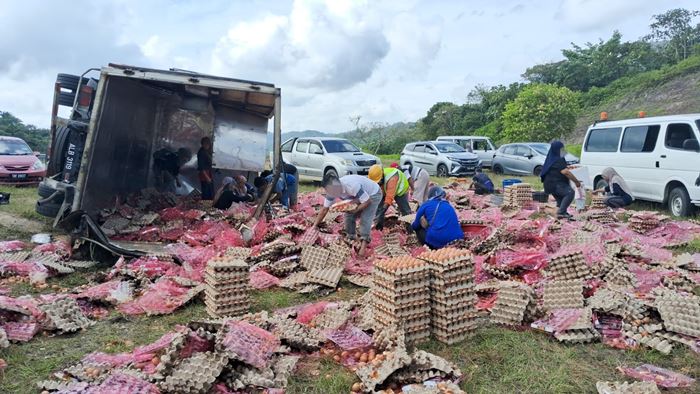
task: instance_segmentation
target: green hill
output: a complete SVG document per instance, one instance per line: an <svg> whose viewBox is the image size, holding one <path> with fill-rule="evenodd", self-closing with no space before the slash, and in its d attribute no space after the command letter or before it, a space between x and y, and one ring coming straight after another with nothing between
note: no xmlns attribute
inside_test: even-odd
<svg viewBox="0 0 700 394"><path fill-rule="evenodd" d="M615 120L636 117L639 111L645 111L648 116L653 116L689 113L700 113L700 54L674 65L628 77L621 78L602 88L593 88L580 96L583 106L574 131L567 140L571 143L581 143L588 126L595 120L599 118L600 112L608 112L609 120Z"/></svg>

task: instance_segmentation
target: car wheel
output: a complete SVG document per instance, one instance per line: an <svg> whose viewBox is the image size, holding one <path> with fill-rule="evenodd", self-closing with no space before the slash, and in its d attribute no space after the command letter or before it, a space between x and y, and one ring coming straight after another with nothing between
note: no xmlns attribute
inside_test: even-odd
<svg viewBox="0 0 700 394"><path fill-rule="evenodd" d="M440 177L447 177L449 173L449 171L446 165L442 164L440 164L437 169L437 176Z"/></svg>
<svg viewBox="0 0 700 394"><path fill-rule="evenodd" d="M603 179L601 178L597 180L595 184L595 188L596 190L603 189L608 186L608 183Z"/></svg>
<svg viewBox="0 0 700 394"><path fill-rule="evenodd" d="M503 167L499 164L495 164L494 166L493 164L493 172L496 174L500 175L504 173Z"/></svg>
<svg viewBox="0 0 700 394"><path fill-rule="evenodd" d="M672 214L678 217L685 216L689 216L692 214L693 210L688 193L684 187L677 187L672 189L669 195L668 202L668 207Z"/></svg>
<svg viewBox="0 0 700 394"><path fill-rule="evenodd" d="M35 209L37 213L41 215L46 217L55 218L58 214L63 203L59 203L49 202L51 203L38 204L37 202Z"/></svg>
<svg viewBox="0 0 700 394"><path fill-rule="evenodd" d="M534 176L540 176L542 170L542 166L536 166L533 172Z"/></svg>
<svg viewBox="0 0 700 394"><path fill-rule="evenodd" d="M326 170L324 174L324 178L325 178L329 176L333 176L332 177L338 178L338 174L336 170L332 168L327 170Z"/></svg>

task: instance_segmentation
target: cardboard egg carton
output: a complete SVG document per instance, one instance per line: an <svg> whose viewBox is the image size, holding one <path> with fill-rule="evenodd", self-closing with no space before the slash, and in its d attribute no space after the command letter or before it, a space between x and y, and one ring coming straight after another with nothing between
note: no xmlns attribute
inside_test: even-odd
<svg viewBox="0 0 700 394"><path fill-rule="evenodd" d="M432 268L438 269L442 266L447 266L464 261L471 261L471 252L465 249L449 248L450 247L436 250L427 251L418 256L421 259L431 263L430 267Z"/></svg>
<svg viewBox="0 0 700 394"><path fill-rule="evenodd" d="M553 335L557 340L561 342L574 344L579 343L589 343L594 341L600 338L600 335L598 331L592 328L588 329L576 330L570 330L558 332Z"/></svg>
<svg viewBox="0 0 700 394"><path fill-rule="evenodd" d="M408 319L414 317L418 317L429 316L431 305L427 300L414 303L414 304L397 307L382 300L375 300L372 304L374 311L374 315L379 319L384 318L391 320L395 320Z"/></svg>
<svg viewBox="0 0 700 394"><path fill-rule="evenodd" d="M253 391L253 389L261 387L271 388L275 388L275 378L274 373L271 368L257 369L243 365L236 365L235 367L225 372L224 373L221 379L228 388L238 391Z"/></svg>
<svg viewBox="0 0 700 394"><path fill-rule="evenodd" d="M501 246L504 237L502 228L497 228L491 235L484 240L480 242L472 249L475 254L480 255L487 255L497 250Z"/></svg>
<svg viewBox="0 0 700 394"><path fill-rule="evenodd" d="M430 293L428 289L422 288L424 289L418 288L409 292L408 291L399 293L390 291L374 287L372 292L374 300L370 301L385 305L389 308L397 308L406 307L414 305L428 304L430 299Z"/></svg>
<svg viewBox="0 0 700 394"><path fill-rule="evenodd" d="M583 287L583 281L580 279L575 279L573 280L561 280L551 281L544 284L543 303L544 310L575 308L581 308L584 306Z"/></svg>
<svg viewBox="0 0 700 394"><path fill-rule="evenodd" d="M336 267L337 266L344 267L348 259L351 255L351 251L349 247L343 243L335 243L328 248L329 252L328 265Z"/></svg>
<svg viewBox="0 0 700 394"><path fill-rule="evenodd" d="M585 216L588 220L592 220L596 221L601 224L609 224L616 223L618 220L614 213L607 209L597 210L588 212Z"/></svg>
<svg viewBox="0 0 700 394"><path fill-rule="evenodd" d="M18 251L16 252L8 252L0 253L0 261L11 262L22 262L27 260L31 253L30 251Z"/></svg>
<svg viewBox="0 0 700 394"><path fill-rule="evenodd" d="M661 394L655 382L640 381L631 383L627 382L596 382L596 388L598 394Z"/></svg>
<svg viewBox="0 0 700 394"><path fill-rule="evenodd" d="M192 356L181 361L179 365L160 384L161 389L170 392L205 393L208 391L229 361L227 356L223 353L209 352L196 353Z"/></svg>
<svg viewBox="0 0 700 394"><path fill-rule="evenodd" d="M581 228L583 230L589 232L596 233L601 231L602 227L592 222L588 221L584 222Z"/></svg>
<svg viewBox="0 0 700 394"><path fill-rule="evenodd" d="M663 295L656 298L655 304L667 330L680 334L696 337L700 337L700 297L696 296L683 296L671 291L665 291Z"/></svg>
<svg viewBox="0 0 700 394"><path fill-rule="evenodd" d="M673 344L669 341L663 338L657 337L656 335L652 335L637 333L630 331L623 330L622 335L626 337L631 339L640 344L667 355L670 354L673 349Z"/></svg>
<svg viewBox="0 0 700 394"><path fill-rule="evenodd" d="M636 276L628 270L626 266L619 265L615 265L604 275L603 280L607 283L625 287L629 287L631 288L636 286L637 282Z"/></svg>
<svg viewBox="0 0 700 394"><path fill-rule="evenodd" d="M532 289L525 285L511 282L499 289L498 298L491 312L490 320L495 323L506 325L520 325L523 321L527 307L534 299Z"/></svg>
<svg viewBox="0 0 700 394"><path fill-rule="evenodd" d="M346 275L346 279L351 283L357 286L362 287L368 288L372 286L372 276L370 275Z"/></svg>
<svg viewBox="0 0 700 394"><path fill-rule="evenodd" d="M243 315L249 312L250 306L249 302L242 304L221 306L223 305L206 305L205 309L209 316L216 318L233 317Z"/></svg>
<svg viewBox="0 0 700 394"><path fill-rule="evenodd" d="M591 198L591 203L589 207L589 209L594 210L603 210L607 209L607 206L604 201L605 201L605 196L597 194L593 194Z"/></svg>
<svg viewBox="0 0 700 394"><path fill-rule="evenodd" d="M279 286L283 288L289 289L296 290L300 288L308 283L307 275L307 271L297 271L299 272L294 272L289 275L281 280Z"/></svg>
<svg viewBox="0 0 700 394"><path fill-rule="evenodd" d="M334 308L327 308L320 314L314 317L312 320L313 325L320 330L329 329L336 329L344 325L352 316L352 310L354 307L351 303L343 302L345 303L340 303Z"/></svg>
<svg viewBox="0 0 700 394"><path fill-rule="evenodd" d="M555 257L550 260L547 270L549 274L558 280L585 279L590 279L592 276L591 269L587 264L584 256L582 252L574 252L560 255Z"/></svg>
<svg viewBox="0 0 700 394"><path fill-rule="evenodd" d="M326 340L320 331L307 325L299 323L295 320L276 316L271 319L272 327L271 332L280 338L283 344L286 344L295 349L306 351L314 351L319 349Z"/></svg>
<svg viewBox="0 0 700 394"><path fill-rule="evenodd" d="M113 369L113 365L109 363L82 361L63 370L63 372L73 377L85 382L98 382L103 380L109 372Z"/></svg>
<svg viewBox="0 0 700 394"><path fill-rule="evenodd" d="M327 263L330 253L327 249L319 247L313 246L306 246L302 249L301 258L301 264L304 268L308 270L312 268L319 267L323 267L327 266Z"/></svg>
<svg viewBox="0 0 700 394"><path fill-rule="evenodd" d="M49 391L74 392L84 392L90 386L88 382L67 381L69 382L60 381L44 380L37 382L37 385L40 390Z"/></svg>
<svg viewBox="0 0 700 394"><path fill-rule="evenodd" d="M71 298L62 298L49 303L39 305L39 309L46 314L46 318L48 322L47 326L58 330L62 332L75 332L86 328L94 324L94 322L85 317L75 300Z"/></svg>
<svg viewBox="0 0 700 394"><path fill-rule="evenodd" d="M378 246L374 250L375 254L379 256L393 257L397 257L409 254L406 250L399 246L390 244L383 244Z"/></svg>
<svg viewBox="0 0 700 394"><path fill-rule="evenodd" d="M300 265L297 258L288 258L282 260L269 263L269 267L268 269L271 274L275 276L282 277L286 276L299 269Z"/></svg>
<svg viewBox="0 0 700 394"><path fill-rule="evenodd" d="M419 331L412 333L406 333L406 343L412 346L415 346L429 341L431 333L430 334L429 326Z"/></svg>
<svg viewBox="0 0 700 394"><path fill-rule="evenodd" d="M398 348L405 348L405 339L404 332L398 324L382 325L375 330L374 329L373 338L373 342L379 350L390 350Z"/></svg>
<svg viewBox="0 0 700 394"><path fill-rule="evenodd" d="M337 266L335 267L327 267L325 268L315 267L309 270L307 274L307 280L312 283L317 283L330 288L336 288L342 276L344 268Z"/></svg>
<svg viewBox="0 0 700 394"><path fill-rule="evenodd" d="M378 386L385 382L390 376L402 368L410 365L412 359L404 349L399 348L394 351L386 353L383 361L376 363L369 363L357 369L356 373L361 382L365 392L375 392Z"/></svg>
<svg viewBox="0 0 700 394"><path fill-rule="evenodd" d="M509 280L513 278L512 274L506 271L484 261L482 264L482 270L495 278L502 280Z"/></svg>

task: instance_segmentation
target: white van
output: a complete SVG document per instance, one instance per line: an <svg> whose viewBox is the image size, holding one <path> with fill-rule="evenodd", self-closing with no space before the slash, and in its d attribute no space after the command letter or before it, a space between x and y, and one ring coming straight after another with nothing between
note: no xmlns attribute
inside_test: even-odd
<svg viewBox="0 0 700 394"><path fill-rule="evenodd" d="M592 183L597 189L606 185L600 174L607 167L612 167L621 175L632 190L633 196L637 199L668 204L668 208L674 216L688 216L693 213L695 206L700 206L700 114L681 115L598 122L589 127L582 147L581 164L588 168Z"/></svg>
<svg viewBox="0 0 700 394"><path fill-rule="evenodd" d="M496 148L490 138L482 136L441 136L436 139L437 141L452 142L461 146L465 149L478 155L479 158L483 167L491 167L494 155L496 152Z"/></svg>

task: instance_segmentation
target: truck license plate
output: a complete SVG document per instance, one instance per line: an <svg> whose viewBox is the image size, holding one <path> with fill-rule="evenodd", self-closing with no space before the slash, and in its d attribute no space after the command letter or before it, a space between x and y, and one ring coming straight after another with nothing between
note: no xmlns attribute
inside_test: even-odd
<svg viewBox="0 0 700 394"><path fill-rule="evenodd" d="M27 174L11 174L11 178L16 179L25 179L27 176Z"/></svg>

